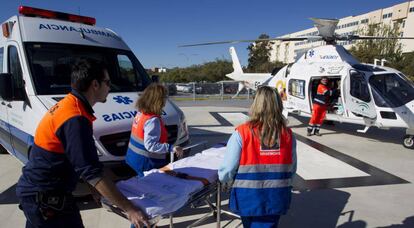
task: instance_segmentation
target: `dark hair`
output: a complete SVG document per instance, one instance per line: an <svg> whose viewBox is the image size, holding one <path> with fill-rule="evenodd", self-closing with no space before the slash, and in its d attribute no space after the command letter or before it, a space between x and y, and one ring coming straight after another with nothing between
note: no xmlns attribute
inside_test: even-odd
<svg viewBox="0 0 414 228"><path fill-rule="evenodd" d="M72 67L71 82L71 87L79 92L83 92L87 91L93 80L97 80L99 83L103 80L105 76L104 72L106 68L103 64L95 60L82 58L77 61Z"/></svg>

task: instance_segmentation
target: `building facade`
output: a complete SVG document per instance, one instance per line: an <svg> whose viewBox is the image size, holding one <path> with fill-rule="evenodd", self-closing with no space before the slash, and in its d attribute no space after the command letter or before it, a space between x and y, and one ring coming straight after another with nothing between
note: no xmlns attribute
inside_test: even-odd
<svg viewBox="0 0 414 228"><path fill-rule="evenodd" d="M348 35L357 34L370 24L387 24L391 25L395 23L399 23L400 29L400 36L409 37L414 37L414 1L409 1L386 8L376 10L356 16L350 16L340 19L335 32L340 35ZM311 48L324 45L325 41L301 41L279 42L277 41L272 47L270 58L271 61L278 61L286 63L294 62L296 59L301 57L305 52ZM280 36L283 37L289 37L312 36L318 35L318 30L314 27L312 28ZM400 40L403 53L414 51L414 40ZM351 48L357 41L339 41L338 44L342 45L347 49Z"/></svg>

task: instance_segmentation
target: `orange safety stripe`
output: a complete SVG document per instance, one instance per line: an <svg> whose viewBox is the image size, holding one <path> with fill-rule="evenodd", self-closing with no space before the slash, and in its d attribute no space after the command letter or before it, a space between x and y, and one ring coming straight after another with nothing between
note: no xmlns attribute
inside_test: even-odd
<svg viewBox="0 0 414 228"><path fill-rule="evenodd" d="M64 149L62 144L56 135L57 130L68 120L73 117L78 116L84 116L90 121L91 125L96 118L92 114L88 113L82 103L77 97L70 93L66 97L50 108L41 121L38 126L35 134L34 141L36 145L49 152L58 153L64 153Z"/></svg>

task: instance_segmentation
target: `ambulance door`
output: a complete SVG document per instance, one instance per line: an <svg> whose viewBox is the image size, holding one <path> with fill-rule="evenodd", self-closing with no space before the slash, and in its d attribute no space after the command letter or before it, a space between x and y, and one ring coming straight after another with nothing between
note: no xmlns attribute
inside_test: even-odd
<svg viewBox="0 0 414 228"><path fill-rule="evenodd" d="M23 162L27 161L29 148L33 142L33 138L30 134L26 133L31 125L33 124L33 112L25 90L25 82L23 78L22 57L16 42L11 42L7 47L7 61L8 73L12 74L13 94L13 99L6 106L11 137L11 141L15 156Z"/></svg>
<svg viewBox="0 0 414 228"><path fill-rule="evenodd" d="M350 118L350 112L354 113L354 115L360 116L372 119L376 117L376 110L374 102L368 86L367 80L364 74L355 70L350 70L349 74L343 79L342 86L342 94L344 97L344 101L345 115Z"/></svg>
<svg viewBox="0 0 414 228"><path fill-rule="evenodd" d="M11 153L13 152L11 145L10 131L8 123L7 114L7 108L8 102L6 102L0 95L0 142L3 147ZM2 46L0 49L0 73L5 73L4 61L4 49Z"/></svg>

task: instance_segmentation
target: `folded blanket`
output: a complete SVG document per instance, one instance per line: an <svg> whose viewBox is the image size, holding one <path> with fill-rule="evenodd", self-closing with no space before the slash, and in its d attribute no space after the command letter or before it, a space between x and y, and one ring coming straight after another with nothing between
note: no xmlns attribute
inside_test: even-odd
<svg viewBox="0 0 414 228"><path fill-rule="evenodd" d="M158 216L166 215L176 211L186 204L192 195L202 190L204 186L202 182L197 180L189 180L175 177L164 173L161 170L155 169L145 173L145 176L141 178L135 177L117 183L118 189L135 205L143 209L152 218ZM213 147L193 156L182 159L168 165L164 169L169 169L180 173L184 173L196 177L206 178L211 184L218 180L217 171L218 167L221 163L225 152L225 147Z"/></svg>

